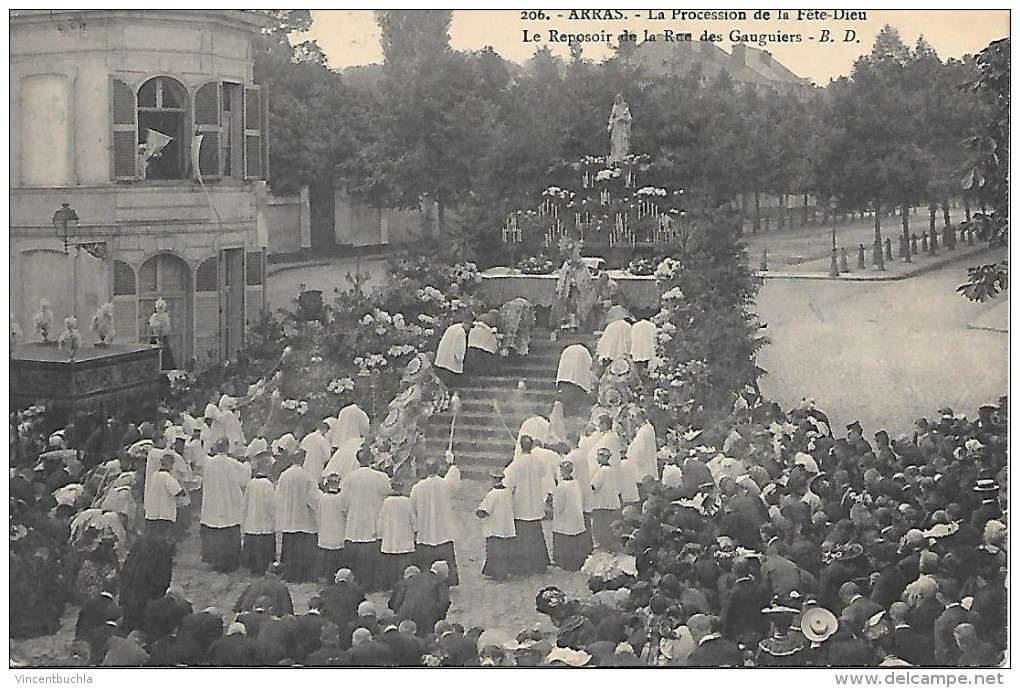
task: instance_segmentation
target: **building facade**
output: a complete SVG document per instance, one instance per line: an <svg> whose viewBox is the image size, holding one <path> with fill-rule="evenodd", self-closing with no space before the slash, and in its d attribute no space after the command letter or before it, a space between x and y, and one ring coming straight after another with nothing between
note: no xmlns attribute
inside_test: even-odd
<svg viewBox="0 0 1020 688"><path fill-rule="evenodd" d="M48 300L56 319L54 337L60 334L65 316L76 315L86 346L93 340L88 325L98 305L113 302L117 342L150 341L149 317L158 298L167 301L171 317L170 346L178 365L193 358L201 362L232 357L243 343L245 327L262 314L266 234L265 219L268 155L266 94L253 81L253 42L262 24L257 14L239 10L179 11L105 10L69 12L28 10L10 12L10 311L30 342L36 338L31 323L42 299ZM76 214L67 248L53 214L66 203Z"/></svg>

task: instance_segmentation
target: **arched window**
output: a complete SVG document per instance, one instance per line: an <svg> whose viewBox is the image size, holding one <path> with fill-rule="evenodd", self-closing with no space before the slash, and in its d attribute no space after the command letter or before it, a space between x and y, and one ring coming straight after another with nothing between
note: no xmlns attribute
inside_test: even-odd
<svg viewBox="0 0 1020 688"><path fill-rule="evenodd" d="M162 76L150 79L142 84L137 94L138 112L139 176L144 179L182 179L187 177L190 140L188 121L188 105L190 98L184 86L173 78Z"/></svg>
<svg viewBox="0 0 1020 688"><path fill-rule="evenodd" d="M114 261L114 277L113 292L114 296L124 296L135 295L137 291L135 273L132 267L127 263L119 259Z"/></svg>

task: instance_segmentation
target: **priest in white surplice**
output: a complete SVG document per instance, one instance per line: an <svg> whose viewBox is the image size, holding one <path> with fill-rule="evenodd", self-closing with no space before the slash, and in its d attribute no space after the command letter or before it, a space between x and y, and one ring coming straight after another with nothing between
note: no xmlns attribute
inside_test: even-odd
<svg viewBox="0 0 1020 688"><path fill-rule="evenodd" d="M545 515L546 493L544 489L548 467L545 461L532 453L533 439L526 435L519 438L522 453L509 464L504 472L504 484L511 492L512 496L516 536L513 542L513 555L511 562L511 573L544 573L551 562L542 529L542 521Z"/></svg>
<svg viewBox="0 0 1020 688"><path fill-rule="evenodd" d="M468 368L469 372L489 375L493 375L500 358L498 341L492 328L482 320L475 320L472 325L467 339L468 355Z"/></svg>
<svg viewBox="0 0 1020 688"><path fill-rule="evenodd" d="M514 460L521 455L522 451L520 438L527 436L534 442L543 444L547 441L550 427L549 421L543 417L535 415L530 417L522 422L518 434L518 441L515 447L514 456Z"/></svg>
<svg viewBox="0 0 1020 688"><path fill-rule="evenodd" d="M373 591L378 588L377 571L381 555L378 522L383 502L390 493L390 479L385 473L371 467L372 457L367 447L363 447L357 455L360 467L350 473L341 483L341 507L346 515L345 556L356 578L366 591Z"/></svg>
<svg viewBox="0 0 1020 688"><path fill-rule="evenodd" d="M609 363L631 353L631 325L626 319L619 319L611 322L607 325L597 344L596 357L603 368Z"/></svg>
<svg viewBox="0 0 1020 688"><path fill-rule="evenodd" d="M599 468L598 454L600 449L609 449L610 465L615 469L619 468L622 457L623 444L619 435L613 426L613 421L611 417L605 414L599 417L597 434L598 438L594 443L588 454L589 472L593 477Z"/></svg>
<svg viewBox="0 0 1020 688"><path fill-rule="evenodd" d="M658 482L659 476L656 455L656 438L654 428L643 410L638 410L634 415L634 421L637 426L634 438L628 447L626 453L627 457L634 466L638 484L645 476L650 476Z"/></svg>
<svg viewBox="0 0 1020 688"><path fill-rule="evenodd" d="M281 474L276 491L276 515L277 531L282 533L281 563L284 567L284 577L289 582L309 582L315 580L315 566L317 555L317 523L316 512L320 495L316 481L300 463L296 461Z"/></svg>
<svg viewBox="0 0 1020 688"><path fill-rule="evenodd" d="M438 346L434 367L439 375L448 386L453 386L464 372L464 365L468 350L468 338L473 325L474 319L471 315L465 315L461 323L453 324L447 328Z"/></svg>
<svg viewBox="0 0 1020 688"><path fill-rule="evenodd" d="M351 404L341 409L327 436L332 448L338 448L346 441L355 437L363 437L368 434L370 426L369 416L356 404Z"/></svg>
<svg viewBox="0 0 1020 688"><path fill-rule="evenodd" d="M455 524L452 507L452 499L455 491L460 482L460 470L453 464L454 456L449 450L446 454L447 468L444 476L444 465L434 460L426 463L426 476L412 487L409 495L417 529L416 538L416 553L419 568L430 567L436 561L445 560L449 566L448 582L452 586L459 585L454 544Z"/></svg>
<svg viewBox="0 0 1020 688"><path fill-rule="evenodd" d="M592 356L588 348L581 344L573 344L563 349L559 360L556 379L557 389L568 409L572 413L585 406L594 384L593 363Z"/></svg>
<svg viewBox="0 0 1020 688"><path fill-rule="evenodd" d="M656 359L656 338L657 330L655 324L645 318L633 324L631 331L631 355L634 362L641 368L655 367Z"/></svg>
<svg viewBox="0 0 1020 688"><path fill-rule="evenodd" d="M364 438L360 437L352 437L341 444L333 454L323 471L323 475L327 476L331 474L337 474L342 481L353 471L360 467L357 456L364 444Z"/></svg>
<svg viewBox="0 0 1020 688"><path fill-rule="evenodd" d="M323 474L323 469L330 459L331 453L331 447L326 435L330 432L329 419L323 419L317 428L302 439L300 446L305 455L303 467L310 477L318 484Z"/></svg>
<svg viewBox="0 0 1020 688"><path fill-rule="evenodd" d="M243 492L251 477L250 468L228 455L229 439L221 436L214 445L215 454L207 461L203 477L203 491L200 517L201 559L211 564L214 569L222 573L228 573L238 568L241 552L241 527Z"/></svg>

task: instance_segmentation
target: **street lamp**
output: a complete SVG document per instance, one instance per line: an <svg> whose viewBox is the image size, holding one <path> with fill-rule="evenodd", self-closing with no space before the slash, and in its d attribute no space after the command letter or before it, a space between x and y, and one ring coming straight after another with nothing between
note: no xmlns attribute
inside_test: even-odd
<svg viewBox="0 0 1020 688"><path fill-rule="evenodd" d="M53 215L53 223L55 231L58 237L62 238L65 253L67 255L70 244L76 233L78 225L78 216L75 210L71 208L69 203L64 202L61 207Z"/></svg>

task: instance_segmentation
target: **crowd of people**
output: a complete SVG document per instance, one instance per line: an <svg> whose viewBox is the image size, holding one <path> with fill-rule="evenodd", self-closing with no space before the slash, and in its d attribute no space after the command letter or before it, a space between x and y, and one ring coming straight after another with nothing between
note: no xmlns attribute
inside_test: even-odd
<svg viewBox="0 0 1020 688"><path fill-rule="evenodd" d="M913 435L893 438L880 429L869 443L857 422L836 438L826 416L807 402L788 413L747 389L710 428L656 428L638 403L645 368L635 364L621 326L594 357L583 345L568 346L558 376L582 407L595 393L596 370L605 370L589 413L564 415L563 402L523 423L505 469L497 471L471 522L457 522L451 500L462 479L453 453L423 461L414 482L397 479L374 467L368 415L352 404L305 436L246 439L231 398L207 405L203 419L181 412L163 424L105 428L93 443L69 450L65 436L54 434L34 465L12 468L11 489L12 529L12 570L54 590L13 602L12 620L24 635L55 632L65 601L81 604L72 651L91 665L514 666L992 666L1001 662L1006 646L1006 399L981 407L975 420L942 408L936 421L918 420ZM454 540L467 527L479 527L486 540L482 576L495 581L525 575L536 581L536 607L556 629L523 631L514 638L447 620L452 590L460 582ZM196 610L172 581L176 543L192 533L197 520L203 562L225 575L244 567L259 577L234 604ZM587 575L591 598L573 599L540 581L550 565ZM307 612L296 615L288 584L322 583ZM69 551L62 571L46 571L61 542ZM462 364L469 327L448 347ZM384 593L383 609L367 598Z"/></svg>

